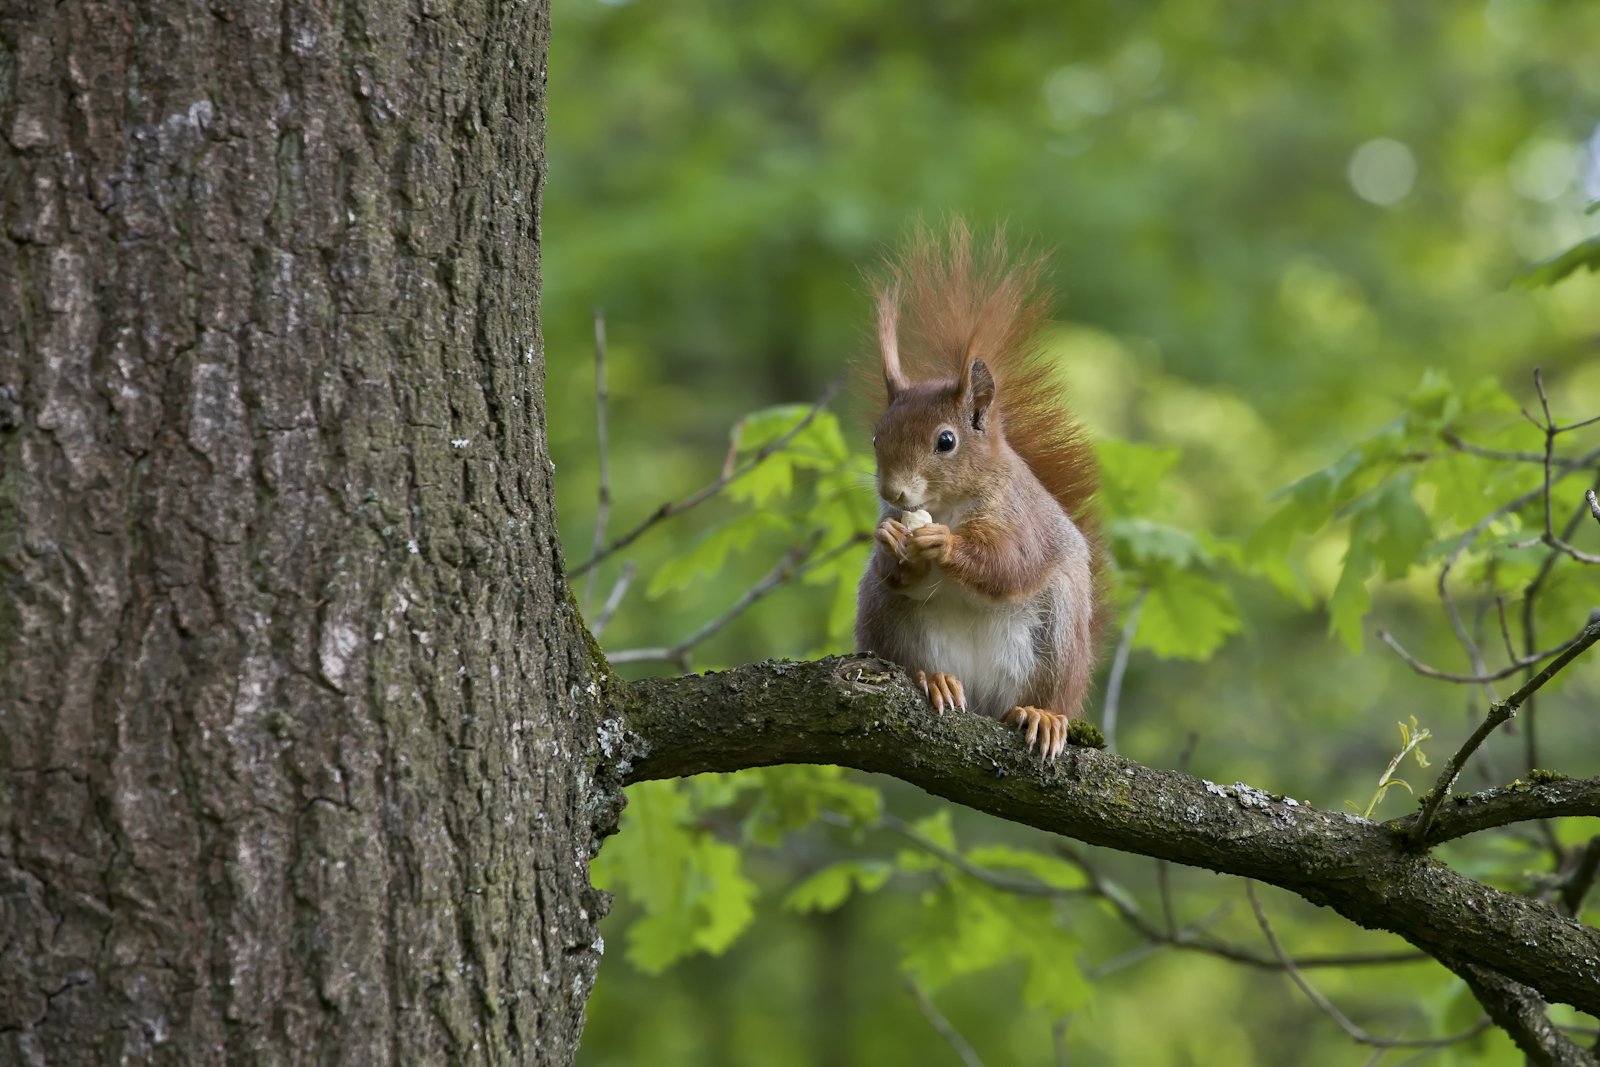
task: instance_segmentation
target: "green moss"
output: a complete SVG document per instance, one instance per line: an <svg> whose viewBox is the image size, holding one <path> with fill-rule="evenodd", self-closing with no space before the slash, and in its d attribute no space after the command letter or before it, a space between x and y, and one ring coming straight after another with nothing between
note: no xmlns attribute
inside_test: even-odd
<svg viewBox="0 0 1600 1067"><path fill-rule="evenodd" d="M1075 719L1069 723L1067 742L1072 745L1102 749L1106 748L1106 742L1102 733L1096 725L1085 720Z"/></svg>
<svg viewBox="0 0 1600 1067"><path fill-rule="evenodd" d="M1532 769L1527 776L1535 783L1542 784L1553 782L1571 780L1569 775L1559 772L1540 769Z"/></svg>

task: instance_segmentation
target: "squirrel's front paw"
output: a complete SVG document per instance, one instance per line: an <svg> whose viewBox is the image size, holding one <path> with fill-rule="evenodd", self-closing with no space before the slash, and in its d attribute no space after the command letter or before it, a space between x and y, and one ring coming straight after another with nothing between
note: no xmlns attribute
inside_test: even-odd
<svg viewBox="0 0 1600 1067"><path fill-rule="evenodd" d="M1001 718L1002 722L1015 723L1027 729L1026 742L1029 749L1038 741L1040 754L1047 759L1052 760L1061 753L1066 745L1070 720L1068 716L1029 706L1017 706Z"/></svg>
<svg viewBox="0 0 1600 1067"><path fill-rule="evenodd" d="M886 518L878 525L875 536L877 540L886 546L891 553L902 561L908 561L910 532L904 524L892 518Z"/></svg>
<svg viewBox="0 0 1600 1067"><path fill-rule="evenodd" d="M931 676L922 671L917 671L917 678L925 694L929 696L938 711L943 711L945 706L965 708L966 704L962 684L955 676L935 671Z"/></svg>
<svg viewBox="0 0 1600 1067"><path fill-rule="evenodd" d="M909 532L909 552L914 558L934 563L942 563L949 557L953 535L947 524L929 523Z"/></svg>

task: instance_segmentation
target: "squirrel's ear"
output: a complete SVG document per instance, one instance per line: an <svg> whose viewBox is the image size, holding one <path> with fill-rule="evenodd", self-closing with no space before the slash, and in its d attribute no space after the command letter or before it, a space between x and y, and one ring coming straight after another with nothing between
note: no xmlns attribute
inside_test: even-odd
<svg viewBox="0 0 1600 1067"><path fill-rule="evenodd" d="M982 432L986 431L990 409L994 401L997 389L995 379L982 359L972 359L967 364L961 387L961 401L963 409L969 414L969 420L973 429Z"/></svg>
<svg viewBox="0 0 1600 1067"><path fill-rule="evenodd" d="M897 330L899 290L897 285L887 290L882 290L878 293L877 320L878 337L883 366L884 379L889 401L893 401L897 394L905 389L909 384L900 367L897 340Z"/></svg>

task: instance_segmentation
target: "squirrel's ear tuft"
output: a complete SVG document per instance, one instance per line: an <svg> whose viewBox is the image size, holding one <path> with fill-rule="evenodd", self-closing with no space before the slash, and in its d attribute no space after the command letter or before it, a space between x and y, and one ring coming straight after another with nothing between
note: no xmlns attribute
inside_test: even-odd
<svg viewBox="0 0 1600 1067"><path fill-rule="evenodd" d="M995 379L984 361L980 359L972 359L967 364L960 390L962 408L968 415L971 427L980 432L986 432L990 410L996 397L997 389Z"/></svg>
<svg viewBox="0 0 1600 1067"><path fill-rule="evenodd" d="M892 288L879 291L877 305L877 324L879 345L882 358L884 379L890 403L909 385L900 367L897 338L899 302L899 287L896 283Z"/></svg>

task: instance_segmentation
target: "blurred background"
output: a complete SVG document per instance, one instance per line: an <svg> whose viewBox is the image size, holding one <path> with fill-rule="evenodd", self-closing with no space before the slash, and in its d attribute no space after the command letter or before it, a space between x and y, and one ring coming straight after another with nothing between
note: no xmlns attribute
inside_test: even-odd
<svg viewBox="0 0 1600 1067"><path fill-rule="evenodd" d="M1468 670L1434 594L1440 540L1458 530L1421 481L1414 498L1433 524L1409 558L1348 577L1353 511L1335 506L1265 563L1248 546L1285 499L1272 494L1420 413L1442 388L1479 413L1475 429L1513 449L1543 446L1515 407L1537 403L1531 372L1541 366L1558 418L1600 415L1600 280L1584 270L1544 290L1513 285L1531 265L1600 232L1600 136L1600 6L1538 0L1442 5L1361 0L1315 5L1169 0L1135 4L868 0L746 4L714 0L554 0L543 275L550 437L568 563L590 555L598 496L593 309L606 317L612 535L718 477L737 420L775 405L809 405L868 348L864 277L919 220L938 227L953 213L1052 255L1057 304L1047 343L1081 415L1099 441L1129 442L1158 469L1160 491L1128 512L1192 533L1226 618L1199 648L1154 636L1133 648L1121 697L1118 751L1150 764L1242 781L1327 808L1365 808L1410 716L1435 735L1425 748L1437 766L1483 715L1483 694L1417 677L1372 635L1384 627L1444 669ZM751 919L711 948L640 966L627 952L640 904L620 892L580 1064L961 1064L901 981L930 882L909 869L827 911L782 907L797 882L841 859L895 857L902 837L819 824L757 841L735 802L705 805L698 832L740 847ZM1105 899L1086 898L1058 910L1090 985L1069 1015L1028 1003L1026 965L1007 961L954 976L931 1000L987 1064L1357 1064L1374 1062L1277 972L1168 948L1101 976L1093 968L1141 942ZM591 618L629 561L639 568L600 639L607 652L672 645L732 604L781 558L793 530L759 522L695 558L715 533L808 481L717 499L653 529L595 570ZM778 590L692 651L692 670L846 650L858 549L843 545L835 567ZM1369 1029L1422 1037L1462 1030L1477 1013L1449 972L1425 962L1314 972L1321 989ZM1538 709L1542 764L1575 776L1600 774L1599 669L1581 662ZM1274 890L1262 898L1294 952L1390 952L1406 946ZM869 432L849 391L829 407L839 524L872 514ZM1529 831L1461 842L1444 853L1460 870L1524 891L1550 866L1549 841ZM1168 878L1181 923L1230 907L1208 930L1265 952L1238 879L1173 868ZM961 848L995 842L1049 853L1047 835L957 810L948 825ZM1525 734L1497 734L1464 784L1480 789L1527 773ZM1153 861L1092 849L1095 866L1149 910L1159 886ZM1600 588L1575 565L1544 632L1569 633L1600 600ZM942 805L908 786L851 774L903 820L938 815ZM1498 1032L1430 1055L1429 1063L1522 1063ZM1600 832L1600 820L1563 820L1550 831L1569 846ZM1396 787L1373 817L1396 817L1414 804ZM671 661L621 665L628 676L679 671ZM1583 526L1574 541L1596 552L1598 532Z"/></svg>

